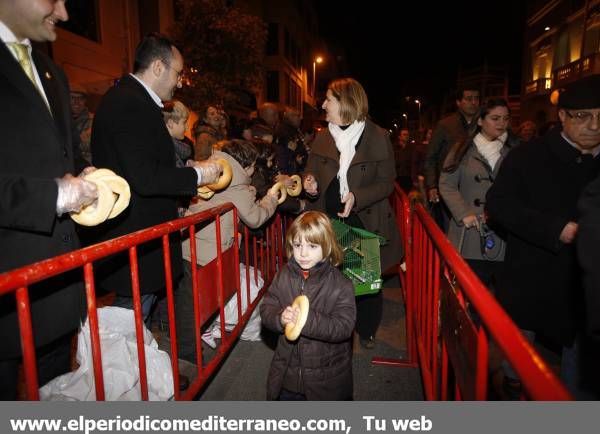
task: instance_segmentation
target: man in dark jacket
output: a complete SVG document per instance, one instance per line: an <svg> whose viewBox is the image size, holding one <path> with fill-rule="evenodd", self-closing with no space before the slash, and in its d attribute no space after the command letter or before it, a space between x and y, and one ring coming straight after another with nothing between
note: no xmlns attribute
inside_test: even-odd
<svg viewBox="0 0 600 434"><path fill-rule="evenodd" d="M425 185L429 202L435 204L440 202L438 187L439 176L448 152L455 143L465 140L476 127L475 120L479 111L480 97L479 90L465 88L457 90L456 99L457 111L440 120L434 129L432 137L427 147L424 166ZM437 222L446 232L449 216L448 211L442 203L442 213Z"/></svg>
<svg viewBox="0 0 600 434"><path fill-rule="evenodd" d="M600 168L600 132L598 114L600 107L600 74L572 83L560 96L558 113L563 129L553 129L544 136L514 149L505 160L494 183L488 192L486 208L491 222L501 225L508 233L504 271L498 280L497 298L520 328L531 331L562 346L563 355L561 376L572 392L579 391L575 337L581 329L583 316L583 295L581 277L575 254L575 241L578 229L577 201L582 191L597 175Z"/></svg>
<svg viewBox="0 0 600 434"><path fill-rule="evenodd" d="M194 167L177 168L171 138L163 120L161 109L163 101L170 100L176 87L180 87L184 67L183 56L170 40L160 35L152 34L145 37L136 48L134 73L121 78L118 84L107 92L100 104L95 117L92 135L92 153L94 166L109 168L127 180L131 189L131 199L128 209L116 218L107 222L101 227L100 240L106 240L178 218L177 199L183 196L194 196L198 185L212 183L218 178L220 167L212 162L194 163ZM161 239L146 244L138 249L139 277L143 314L147 317L156 298L156 293L165 287L165 279ZM132 308L131 282L128 255L124 253L114 256L97 268L101 287L118 293L114 305ZM175 232L170 238L170 251L173 279L177 279L182 273L181 249L179 233Z"/></svg>
<svg viewBox="0 0 600 434"><path fill-rule="evenodd" d="M73 221L68 217L68 212L77 210L96 199L97 193L95 185L73 175L73 151L78 139L73 133L69 103L69 90L65 75L47 56L31 47L31 41L47 42L56 40L55 22L68 20L64 1L49 2L16 0L0 2L0 135L3 144L0 150L0 273L77 249L79 244ZM80 323L84 295L80 272L65 275L29 287L34 339L36 350L39 385L43 384L70 369L70 337ZM17 372L21 351L20 336L14 294L0 295L0 400L14 400L17 396Z"/></svg>
<svg viewBox="0 0 600 434"><path fill-rule="evenodd" d="M587 332L600 343L600 268L599 264L600 240L600 173L595 181L588 185L579 201L578 207L581 217L578 223L577 246L579 263L583 270L583 278L585 293L585 301L587 317ZM598 116L599 111L597 109L595 115Z"/></svg>

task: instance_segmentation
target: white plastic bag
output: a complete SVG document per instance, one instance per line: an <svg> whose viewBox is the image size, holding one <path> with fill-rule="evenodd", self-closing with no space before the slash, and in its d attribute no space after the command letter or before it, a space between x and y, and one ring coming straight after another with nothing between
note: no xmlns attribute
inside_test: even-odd
<svg viewBox="0 0 600 434"><path fill-rule="evenodd" d="M260 341L261 323L260 315L258 305L250 317L240 336L240 340L253 341ZM224 308L225 318L225 330L230 331L236 326L238 319L237 294L234 294ZM244 264L240 264L240 281L242 308L242 315L246 312L248 305L246 274L246 268ZM250 276L250 298L253 303L259 291L264 286L264 281L259 271L256 284L254 277L254 268L249 266ZM203 338L206 343L214 348L216 347L214 339L221 338L220 321L220 314L206 331L212 336L212 342L209 337Z"/></svg>
<svg viewBox="0 0 600 434"><path fill-rule="evenodd" d="M141 401L141 390L133 310L116 307L105 307L98 310L105 398L108 401ZM77 360L80 366L76 371L57 377L40 389L40 399L58 401L92 401L96 399L95 391L89 322L87 319L78 336ZM149 330L144 326L144 341L149 401L165 401L173 396L173 378L170 358L167 353L158 349L158 344Z"/></svg>

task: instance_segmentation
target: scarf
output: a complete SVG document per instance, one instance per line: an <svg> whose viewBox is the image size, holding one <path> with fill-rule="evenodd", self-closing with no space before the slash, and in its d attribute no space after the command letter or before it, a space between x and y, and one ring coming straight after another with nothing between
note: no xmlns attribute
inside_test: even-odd
<svg viewBox="0 0 600 434"><path fill-rule="evenodd" d="M349 188L347 178L347 172L356 151L355 148L365 127L365 121L354 121L348 128L344 129L330 122L328 126L330 132L335 142L337 148L340 153L339 168L337 176L340 184L340 198L343 199L346 194L350 191Z"/></svg>
<svg viewBox="0 0 600 434"><path fill-rule="evenodd" d="M489 164L492 170L494 170L496 164L501 156L500 151L504 145L506 141L508 133L505 131L502 135L491 141L484 137L482 133L478 133L473 140L479 153L482 155Z"/></svg>

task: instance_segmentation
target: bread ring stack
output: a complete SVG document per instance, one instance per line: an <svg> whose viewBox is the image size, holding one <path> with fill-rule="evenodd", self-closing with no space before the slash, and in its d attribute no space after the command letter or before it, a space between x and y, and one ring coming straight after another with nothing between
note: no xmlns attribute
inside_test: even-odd
<svg viewBox="0 0 600 434"><path fill-rule="evenodd" d="M268 191L279 196L278 203L279 204L283 203L286 199L287 197L287 193L286 189L285 184L284 182L276 182Z"/></svg>
<svg viewBox="0 0 600 434"><path fill-rule="evenodd" d="M126 180L119 176L109 169L98 169L84 176L84 179L95 184L98 190L98 198L96 202L83 208L80 212L74 212L70 213L71 218L77 223L84 226L95 226L115 217L125 210L129 204L131 195L130 188Z"/></svg>
<svg viewBox="0 0 600 434"><path fill-rule="evenodd" d="M285 328L285 335L288 340L293 341L297 340L300 335L303 328L306 323L309 311L309 302L308 298L304 295L300 295L295 298L292 305L292 308L298 307L300 310L297 321L295 324L288 323Z"/></svg>
<svg viewBox="0 0 600 434"><path fill-rule="evenodd" d="M297 196L301 193L302 189L302 181L299 175L293 175L289 178L295 183L294 187L287 187L286 190L289 195L293 197Z"/></svg>
<svg viewBox="0 0 600 434"><path fill-rule="evenodd" d="M209 199L213 196L215 191L221 190L225 188L230 184L232 177L232 169L228 161L221 158L214 161L222 167L222 173L217 182L203 186L197 188L198 196L205 200Z"/></svg>
<svg viewBox="0 0 600 434"><path fill-rule="evenodd" d="M279 196L278 203L279 204L283 203L286 199L288 194L293 197L297 196L301 193L302 189L302 182L300 176L296 175L293 175L289 178L295 183L294 187L286 187L284 182L281 181L274 184L269 191Z"/></svg>

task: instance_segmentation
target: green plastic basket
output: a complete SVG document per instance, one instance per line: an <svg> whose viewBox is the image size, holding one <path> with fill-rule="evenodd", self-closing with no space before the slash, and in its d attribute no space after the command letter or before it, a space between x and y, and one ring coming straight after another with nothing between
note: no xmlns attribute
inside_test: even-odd
<svg viewBox="0 0 600 434"><path fill-rule="evenodd" d="M336 238L344 253L344 259L342 265L342 271L353 282L356 296L374 294L380 291L382 284L381 273L380 250L380 246L385 243L385 239L378 235L362 229L350 226L339 220L332 219L332 225Z"/></svg>

